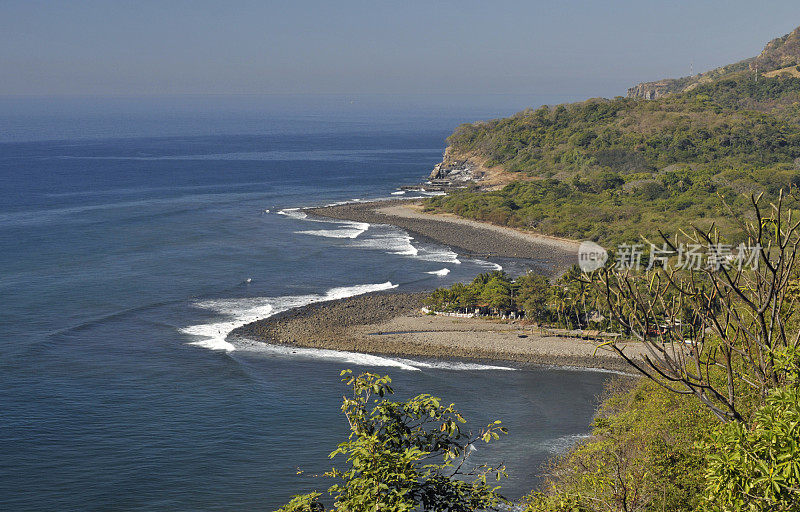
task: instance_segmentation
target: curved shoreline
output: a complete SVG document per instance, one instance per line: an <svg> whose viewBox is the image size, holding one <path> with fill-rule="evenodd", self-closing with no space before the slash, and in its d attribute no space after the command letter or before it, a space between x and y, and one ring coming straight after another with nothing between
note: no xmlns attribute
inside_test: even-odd
<svg viewBox="0 0 800 512"><path fill-rule="evenodd" d="M357 202L325 207L303 209L306 213L314 216L372 224L386 224L398 227L413 235L420 236L451 247L466 256L485 258L497 257L530 260L533 266L544 270L547 274L558 275L577 262L577 253L580 242L531 233L445 214L431 214L420 211L418 203L407 200L386 200L371 202Z"/></svg>
<svg viewBox="0 0 800 512"><path fill-rule="evenodd" d="M331 301L311 304L242 326L231 332L233 338L247 339L279 345L336 350L383 355L428 357L440 359L458 358L482 361L503 361L527 364L604 370L633 373L632 368L611 349L605 348L597 350L594 342L544 334L530 327L485 319L469 319L423 315L419 311L426 293L401 293L379 292ZM642 348L632 344L628 349L634 355Z"/></svg>

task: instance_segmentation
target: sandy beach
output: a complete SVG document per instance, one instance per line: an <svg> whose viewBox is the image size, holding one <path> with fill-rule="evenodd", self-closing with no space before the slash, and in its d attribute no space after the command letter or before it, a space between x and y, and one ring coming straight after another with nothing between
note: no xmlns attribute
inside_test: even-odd
<svg viewBox="0 0 800 512"><path fill-rule="evenodd" d="M487 319L478 319L423 315L420 311L425 293L377 293L328 302L313 304L286 312L280 315L246 325L234 331L231 336L277 344L351 351L367 353L444 358L464 358L480 360L497 360L546 365L571 366L612 370L634 373L632 369L612 350L606 347L598 348L594 341L545 334L533 327ZM643 353L643 347L637 343L630 343L624 350L635 358Z"/></svg>
<svg viewBox="0 0 800 512"><path fill-rule="evenodd" d="M451 247L463 255L484 258L499 257L532 260L549 274L558 274L577 262L577 253L580 242L526 232L519 230L461 218L447 214L432 214L423 212L418 202L402 200L390 200L374 202L355 203L304 210L310 215L375 224L387 224L399 227L416 236L421 236Z"/></svg>

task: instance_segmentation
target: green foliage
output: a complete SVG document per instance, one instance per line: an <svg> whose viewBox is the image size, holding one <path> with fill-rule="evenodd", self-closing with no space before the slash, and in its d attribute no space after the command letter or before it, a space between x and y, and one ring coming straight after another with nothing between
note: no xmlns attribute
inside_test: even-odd
<svg viewBox="0 0 800 512"><path fill-rule="evenodd" d="M543 275L528 272L513 280L503 271L480 274L469 284L456 283L451 288L440 288L434 291L424 300L425 304L435 311L472 313L477 307L487 307L498 313L514 312L523 312L526 319L541 323L553 323L568 328L582 328L591 325L598 328L607 328L609 324L607 320L593 322L589 319L593 313L604 308L601 295L585 283L578 268L574 266L553 284Z"/></svg>
<svg viewBox="0 0 800 512"><path fill-rule="evenodd" d="M503 225L531 229L545 234L614 243L638 241L638 234L654 234L658 228L673 233L697 221L705 228L714 221L726 223L717 194L725 196L738 215L748 207L747 196L764 191L770 198L797 181L794 160L800 156L800 78L780 78L755 81L749 76L737 76L701 85L687 92L652 101L628 99L599 100L524 111L508 118L460 126L448 140L454 153L478 155L491 165L519 173L520 181L495 192L464 191L427 200L427 208ZM720 228L734 228L729 222Z"/></svg>
<svg viewBox="0 0 800 512"><path fill-rule="evenodd" d="M694 398L675 394L649 380L641 379L628 391L619 380L602 405L594 422L591 438L551 463L544 489L529 496L526 501L530 512L621 511L680 511L735 512L795 511L800 509L800 397L797 378L800 374L799 358L796 349L776 354L775 360L791 377L784 386L772 391L762 406L757 406L748 422L721 423Z"/></svg>
<svg viewBox="0 0 800 512"><path fill-rule="evenodd" d="M280 512L323 512L324 506L317 500L323 495L317 491L303 495L297 495L293 496L289 503L288 503L278 511Z"/></svg>
<svg viewBox="0 0 800 512"><path fill-rule="evenodd" d="M431 293L425 300L424 303L436 311L447 312L461 311L470 312L480 304L485 304L497 310L508 310L515 306L512 300L514 284L511 278L503 271L492 271L494 272L478 274L470 284L456 283L449 288L440 288Z"/></svg>
<svg viewBox="0 0 800 512"><path fill-rule="evenodd" d="M605 400L594 423L591 438L552 463L544 491L532 494L527 501L527 510L538 512L609 511L692 511L700 504L704 487L703 470L703 452L696 444L717 421L695 402L669 392L650 381L641 380L626 391L624 382L616 381L614 392Z"/></svg>
<svg viewBox="0 0 800 512"><path fill-rule="evenodd" d="M483 286L480 298L490 307L496 310L505 310L510 309L512 305L511 292L511 285L505 280L497 278L493 278Z"/></svg>
<svg viewBox="0 0 800 512"><path fill-rule="evenodd" d="M661 231L671 235L690 228L694 225L706 230L713 224L725 233L737 234L741 231L735 221L737 216L746 215L750 208L747 192L765 192L768 197L775 197L781 188L791 189L798 172L787 166L758 171L725 170L716 174L709 170L693 171L687 167L663 173L652 179L637 179L629 181L622 188L608 189L596 192L589 178L578 176L569 183L554 179L527 181L511 183L500 190L491 192L459 191L430 199L426 203L429 211L449 212L467 218L532 230L550 235L597 241L611 247L619 244L641 242L641 235L652 236ZM736 215L730 216L719 196L723 196Z"/></svg>
<svg viewBox="0 0 800 512"><path fill-rule="evenodd" d="M796 511L800 505L800 395L796 388L782 388L773 391L762 408L757 411L751 428L737 422L726 424L716 431L705 446L711 452L706 473L709 483L707 498L709 511Z"/></svg>
<svg viewBox="0 0 800 512"><path fill-rule="evenodd" d="M601 99L524 111L508 118L460 126L447 141L455 151L479 154L509 170L525 170L542 177L544 171L567 171L572 173L586 169L603 169L623 173L661 169L669 164L723 162L732 165L759 165L789 161L800 154L797 144L800 130L792 116L800 94L800 79L788 78L754 81L751 77L739 76L702 85L688 92L652 101L618 98L610 100Z"/></svg>
<svg viewBox="0 0 800 512"><path fill-rule="evenodd" d="M519 307L524 311L526 318L539 322L543 322L549 320L550 314L548 303L550 299L550 283L547 278L541 275L530 272L518 277L515 282L516 288L516 301Z"/></svg>
<svg viewBox="0 0 800 512"><path fill-rule="evenodd" d="M343 382L354 390L352 396L343 400L342 410L352 429L348 440L338 445L330 457L344 456L347 463L344 469L333 469L325 475L338 481L327 490L335 499L335 509L343 512L374 511L402 512L414 510L447 511L459 512L492 509L505 501L498 492L499 488L488 483L490 477L498 481L505 474L503 468L483 466L463 471L472 444L481 441L488 443L507 431L496 421L474 435L461 429L465 420L452 404L445 405L436 397L424 393L401 403L382 398L393 393L389 377L366 373L355 375L348 369L342 372ZM316 493L295 497L280 512L313 512L320 494Z"/></svg>
<svg viewBox="0 0 800 512"><path fill-rule="evenodd" d="M757 512L768 511L794 511L800 509L800 392L798 388L800 370L797 348L776 353L776 363L790 376L785 386L772 390L762 407L758 408L749 426L739 422L726 424L713 431L702 447L709 452L706 474L708 484L706 497L708 510L718 512L747 511Z"/></svg>

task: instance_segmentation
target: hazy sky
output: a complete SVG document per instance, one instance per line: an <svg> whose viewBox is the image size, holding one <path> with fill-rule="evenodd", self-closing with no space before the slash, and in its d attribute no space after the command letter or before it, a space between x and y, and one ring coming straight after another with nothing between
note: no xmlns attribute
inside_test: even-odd
<svg viewBox="0 0 800 512"><path fill-rule="evenodd" d="M597 96L618 96L636 82L688 74L691 61L696 72L758 54L767 41L800 26L800 1L738 0L718 1L626 0L568 1L366 1L117 1L0 1L0 95L137 95L318 93L351 94L383 93L390 94L523 94Z"/></svg>

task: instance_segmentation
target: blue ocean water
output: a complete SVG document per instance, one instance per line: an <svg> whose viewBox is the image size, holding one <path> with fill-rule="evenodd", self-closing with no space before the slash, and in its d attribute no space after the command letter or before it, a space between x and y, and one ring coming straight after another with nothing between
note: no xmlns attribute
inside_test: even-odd
<svg viewBox="0 0 800 512"><path fill-rule="evenodd" d="M352 112L343 107L267 111L179 109L128 107L96 115L82 103L53 112L39 104L19 104L0 101L0 194L0 507L4 510L272 510L296 493L325 487L327 482L295 474L298 467L311 474L330 468L327 455L348 430L338 410L343 390L337 383L341 368L370 369L391 374L401 397L427 391L457 404L474 426L501 418L511 431L509 437L478 451L476 460L506 462L512 477L503 488L514 498L534 488L542 463L586 433L606 374L546 368L498 369L455 361L426 361L314 351L287 351L263 345L231 346L224 334L238 325L301 304L380 289L419 290L464 280L499 263L475 260L390 227L304 220L295 207L400 196L396 187L419 181L441 157L446 137L458 122L509 114L512 110L485 105L441 110L363 107Z"/></svg>

